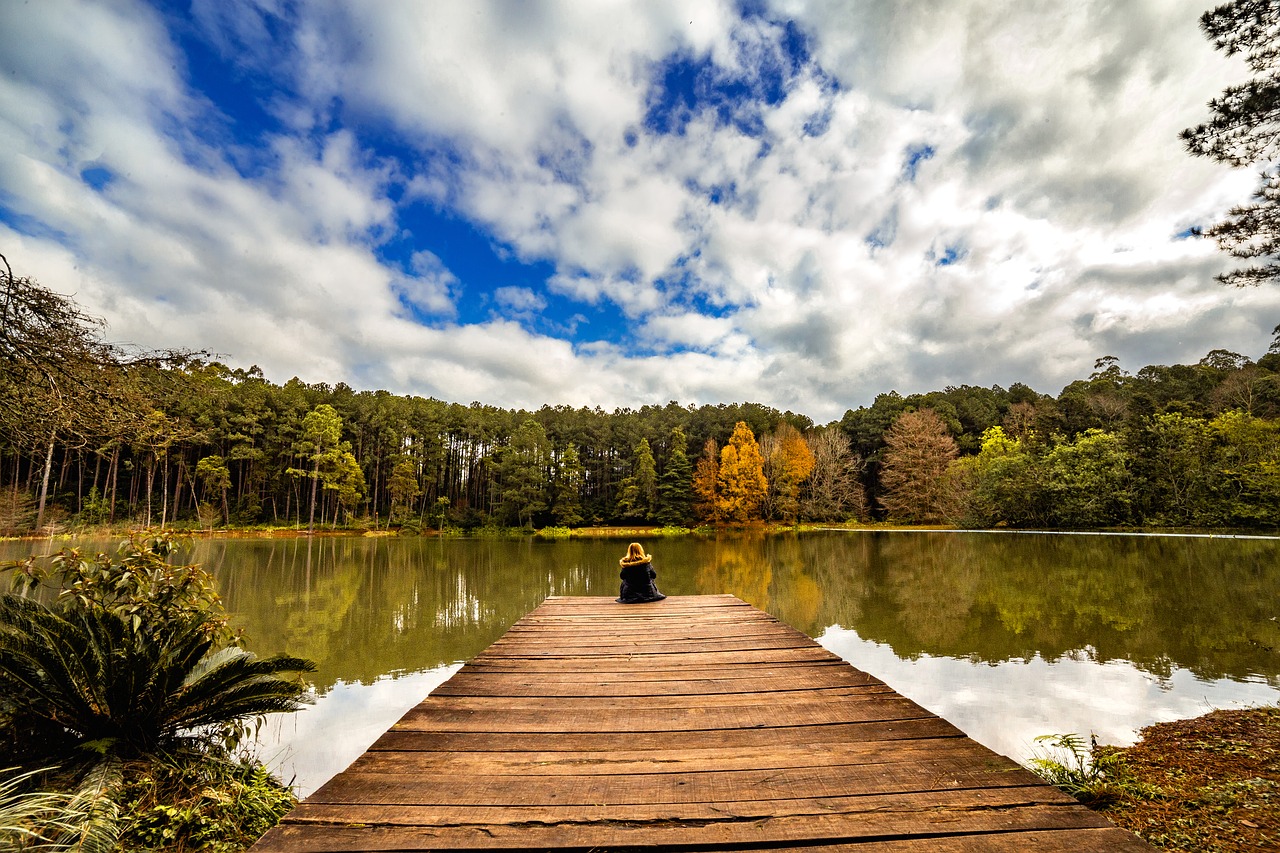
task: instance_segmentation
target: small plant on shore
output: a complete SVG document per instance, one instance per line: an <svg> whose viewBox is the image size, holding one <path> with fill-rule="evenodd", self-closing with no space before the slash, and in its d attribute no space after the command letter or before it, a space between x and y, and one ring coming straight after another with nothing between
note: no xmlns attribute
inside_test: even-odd
<svg viewBox="0 0 1280 853"><path fill-rule="evenodd" d="M1122 755L1117 752L1099 748L1095 738L1091 736L1088 748L1081 734L1047 734L1034 739L1047 747L1048 751L1029 760L1030 768L1048 782L1081 802L1096 808L1103 808L1123 794L1138 797L1153 797L1159 794L1155 789L1136 782L1129 774Z"/></svg>

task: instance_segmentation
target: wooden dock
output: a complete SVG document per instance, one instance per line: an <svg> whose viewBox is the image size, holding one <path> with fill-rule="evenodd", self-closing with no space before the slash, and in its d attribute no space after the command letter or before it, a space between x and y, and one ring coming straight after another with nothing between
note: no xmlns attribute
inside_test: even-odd
<svg viewBox="0 0 1280 853"><path fill-rule="evenodd" d="M870 676L852 667L797 631L732 596L691 596L626 607L606 598L553 597L538 607L407 714L346 770L310 796L252 849L261 853L314 851L541 850L843 850L876 853L908 851L1145 851L1153 849Z"/></svg>

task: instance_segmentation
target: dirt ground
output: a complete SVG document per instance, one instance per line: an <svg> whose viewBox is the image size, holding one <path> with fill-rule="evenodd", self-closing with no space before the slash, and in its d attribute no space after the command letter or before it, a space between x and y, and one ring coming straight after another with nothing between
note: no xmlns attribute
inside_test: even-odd
<svg viewBox="0 0 1280 853"><path fill-rule="evenodd" d="M1107 796L1093 806L1118 825L1132 831L1159 848L1199 852L1280 850L1280 706L1215 712L1197 718L1153 725L1142 730L1142 739L1131 748L1098 747L1098 754L1117 754L1122 758L1120 772L1114 775Z"/></svg>

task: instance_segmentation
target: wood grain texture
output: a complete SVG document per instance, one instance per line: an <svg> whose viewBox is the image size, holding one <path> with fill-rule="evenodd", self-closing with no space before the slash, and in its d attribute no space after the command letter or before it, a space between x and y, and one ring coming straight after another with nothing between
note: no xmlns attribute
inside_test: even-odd
<svg viewBox="0 0 1280 853"><path fill-rule="evenodd" d="M317 853L321 851L745 849L877 853L988 851L1134 851L1152 849L864 672L857 670L795 630L731 596L673 596L661 602L623 607L605 598L551 597L403 717L345 771L317 790L251 849L264 853Z"/></svg>

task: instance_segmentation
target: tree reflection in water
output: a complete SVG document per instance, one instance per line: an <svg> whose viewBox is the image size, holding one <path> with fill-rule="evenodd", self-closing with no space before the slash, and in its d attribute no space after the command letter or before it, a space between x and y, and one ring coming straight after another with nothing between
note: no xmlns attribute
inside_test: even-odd
<svg viewBox="0 0 1280 853"><path fill-rule="evenodd" d="M743 534L712 538L642 539L667 594L731 593L793 625L1000 750L1017 754L1035 734L1093 728L1115 740L1153 721L1205 711L1207 703L1275 701L1280 671L1280 540L1247 539L857 531L785 535ZM317 685L322 707L331 692L334 710L309 709L302 714L358 714L367 727L369 704L386 703L387 726L462 661L480 652L547 595L617 595L617 560L626 546L617 540L453 540L354 538L199 541L190 557L215 571L226 603L257 653L284 651L318 661Z"/></svg>

